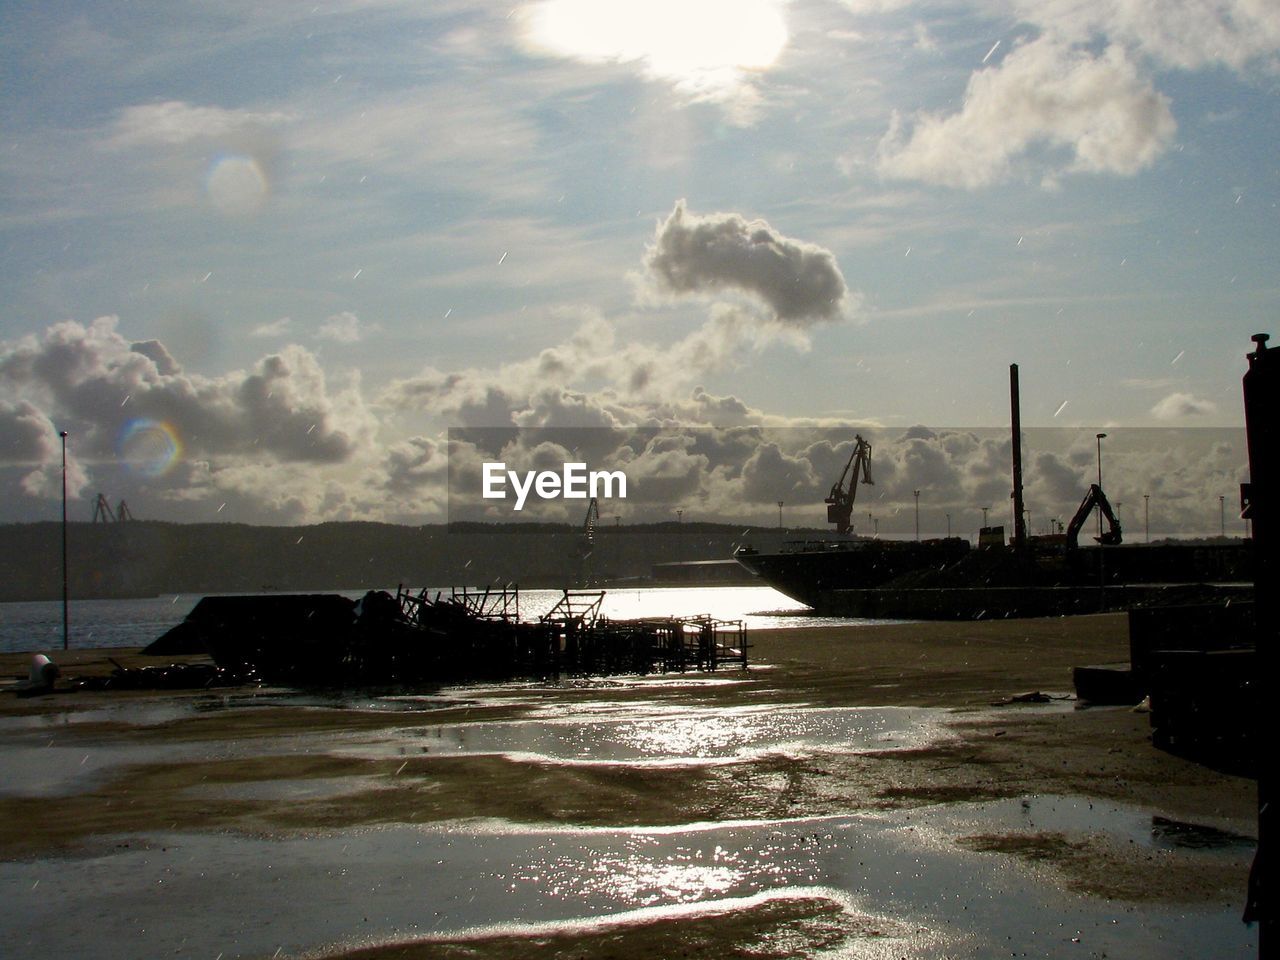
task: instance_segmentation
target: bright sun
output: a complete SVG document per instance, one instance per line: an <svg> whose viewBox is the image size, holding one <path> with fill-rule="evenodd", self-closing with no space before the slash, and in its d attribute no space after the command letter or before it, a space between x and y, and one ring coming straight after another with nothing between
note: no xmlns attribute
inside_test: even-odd
<svg viewBox="0 0 1280 960"><path fill-rule="evenodd" d="M706 89L739 82L744 72L764 69L773 64L789 39L779 0L545 0L529 9L527 19L528 37L536 46L557 54L595 62L644 62L655 75L698 89Z"/></svg>

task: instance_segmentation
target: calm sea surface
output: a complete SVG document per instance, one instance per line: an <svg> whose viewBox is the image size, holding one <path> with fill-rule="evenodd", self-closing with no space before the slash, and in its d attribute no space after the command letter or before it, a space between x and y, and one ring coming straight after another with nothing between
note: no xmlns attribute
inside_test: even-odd
<svg viewBox="0 0 1280 960"><path fill-rule="evenodd" d="M808 616L804 606L769 587L661 587L606 590L601 613L612 618L707 614L724 619L743 619L749 628L786 627L866 622L853 619ZM183 620L201 598L199 593L141 599L72 601L69 608L69 638L71 648L144 646ZM62 648L62 607L59 601L0 603L0 652L38 651ZM533 620L556 603L562 592L555 590L520 590L520 619ZM357 599L364 591L346 592Z"/></svg>

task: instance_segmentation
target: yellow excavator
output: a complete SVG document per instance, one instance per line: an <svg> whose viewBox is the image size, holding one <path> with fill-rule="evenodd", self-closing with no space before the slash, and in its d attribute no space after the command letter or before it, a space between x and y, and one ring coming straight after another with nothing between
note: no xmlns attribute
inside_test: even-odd
<svg viewBox="0 0 1280 960"><path fill-rule="evenodd" d="M839 534L843 535L852 531L851 518L859 476L862 483L873 484L869 471L871 446L861 435L856 435L854 449L839 479L832 487L828 497L824 501L827 505L828 522L835 524ZM844 486L848 477L848 488Z"/></svg>

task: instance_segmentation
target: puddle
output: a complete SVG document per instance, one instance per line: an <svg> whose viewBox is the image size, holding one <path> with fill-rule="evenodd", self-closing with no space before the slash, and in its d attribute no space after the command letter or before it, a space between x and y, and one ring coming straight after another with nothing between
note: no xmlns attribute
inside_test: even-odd
<svg viewBox="0 0 1280 960"><path fill-rule="evenodd" d="M344 710L386 713L414 713L473 706L512 706L520 701L495 698L487 703L472 691L376 695L346 692L322 693L304 693L282 688L265 688L248 692L217 694L198 693L171 697L152 696L144 699L109 702L96 706L86 706L87 700L70 701L61 709L0 717L0 733L65 729L89 724L108 723L140 727L158 726L201 715L228 711L288 707L302 709Z"/></svg>
<svg viewBox="0 0 1280 960"><path fill-rule="evenodd" d="M924 744L944 735L948 711L913 708L844 708L774 707L723 709L673 707L647 702L622 704L601 701L569 706L542 707L527 719L411 727L391 727L370 731L322 731L285 736L175 743L162 740L140 743L129 740L126 734L77 740L74 723L33 727L0 738L0 758L5 770L0 795L50 796L88 789L93 783L130 764L217 760L255 756L330 755L368 759L499 754L521 759L567 763L677 765L738 762L771 753L798 755L827 750L861 751L901 749ZM268 701L245 702L219 699L196 705L173 701L139 708L124 704L99 711L98 719L131 717L160 723L177 711L184 717L205 709L233 709L268 705Z"/></svg>
<svg viewBox="0 0 1280 960"><path fill-rule="evenodd" d="M182 792L191 796L205 797L214 800L273 801L301 801L330 799L394 786L384 778L352 776L335 778L283 779L217 783L201 783L187 788Z"/></svg>
<svg viewBox="0 0 1280 960"><path fill-rule="evenodd" d="M40 745L22 745L6 744L0 747L0 758L5 774L0 786L0 795L21 796L59 796L86 790L128 765L176 762L194 762L262 755L267 753L306 752L300 743L288 743L283 740L253 743L218 742L214 745L185 743L133 744L127 743L63 745L55 741Z"/></svg>
<svg viewBox="0 0 1280 960"><path fill-rule="evenodd" d="M957 803L931 809L929 823L947 835L984 832L1017 833L1056 832L1079 835L1104 833L1124 842L1154 850L1251 851L1257 842L1254 838L1216 826L1187 823L1153 815L1148 811L1078 796L1040 796L974 803Z"/></svg>
<svg viewBox="0 0 1280 960"><path fill-rule="evenodd" d="M543 710L536 718L402 729L363 743L348 743L334 748L336 754L375 758L496 754L554 762L660 765L737 762L771 753L799 755L832 750L860 752L918 747L941 737L947 712L917 708L838 708L784 707L717 709L599 702Z"/></svg>
<svg viewBox="0 0 1280 960"><path fill-rule="evenodd" d="M1179 821L1154 815L1151 819L1151 836L1156 845L1167 849L1206 850L1251 849L1257 845L1256 838L1216 827Z"/></svg>
<svg viewBox="0 0 1280 960"><path fill-rule="evenodd" d="M891 941L893 956L986 958L991 956L1173 958L1202 956L1207 943L1221 959L1256 955L1256 934L1240 924L1234 910L1134 906L1065 893L1006 860L936 843L924 827L948 821L946 808L885 815L645 829L536 829L495 822L388 828L274 841L221 835L157 834L73 864L58 860L0 864L0 921L15 952L114 959L143 955L257 956L290 955L336 943L375 942L531 923L544 932L629 915L655 919L695 907L721 911L741 898L818 894L910 934ZM997 829L1009 811L965 812L982 829ZM1105 824L1117 817L1142 819L1139 811L1114 808L1101 812Z"/></svg>

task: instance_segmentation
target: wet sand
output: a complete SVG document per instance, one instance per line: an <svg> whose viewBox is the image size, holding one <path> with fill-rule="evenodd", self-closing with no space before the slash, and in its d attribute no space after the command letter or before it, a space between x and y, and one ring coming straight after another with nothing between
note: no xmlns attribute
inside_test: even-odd
<svg viewBox="0 0 1280 960"><path fill-rule="evenodd" d="M1118 614L1087 617L980 623L926 623L755 631L751 636L753 666L745 672L436 691L441 699L409 703L422 709L362 709L349 698L296 698L268 691L244 698L231 691L176 693L60 693L32 699L0 698L5 742L99 752L128 748L127 762L39 796L0 792L0 857L7 861L95 855L151 831L214 832L273 838L386 826L476 819L568 827L652 827L881 814L1031 797L1080 797L1129 806L1163 817L1249 835L1255 813L1255 785L1153 749L1147 715L1120 708L1073 709L1069 702L1071 666L1127 660L1126 618ZM531 717L593 715L636 706L725 711L773 706L950 708L944 731L922 743L881 750L768 751L726 762L663 764L560 763L519 755L391 755L331 748L331 744L407 735L449 724L499 723ZM808 955L837 943L885 938L893 920L860 916L824 897L796 897L745 904L734 910L542 932L506 933L367 946L339 951L353 957L645 956ZM1248 847L1208 860L1188 850L1149 848L1087 831L953 828L947 840L959 849L1015 863L1051 887L1117 903L1230 907L1243 902ZM84 651L53 655L67 675L110 672L109 656L129 665L150 662L132 653ZM1065 698L1045 704L998 704L1032 690ZM0 677L21 674L29 657L0 656ZM299 736L316 745L282 752L274 745Z"/></svg>

